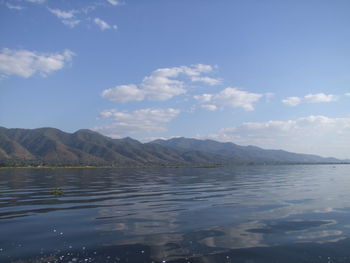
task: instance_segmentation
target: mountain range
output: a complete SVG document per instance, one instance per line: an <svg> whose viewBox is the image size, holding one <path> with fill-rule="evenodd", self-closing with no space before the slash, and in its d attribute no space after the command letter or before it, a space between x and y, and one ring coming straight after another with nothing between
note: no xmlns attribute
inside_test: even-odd
<svg viewBox="0 0 350 263"><path fill-rule="evenodd" d="M349 162L349 160L341 160L333 158L325 158L314 155L293 153L281 150L267 150L253 146L242 146L231 143L224 143L211 140L203 140L184 138L175 138L167 140L157 140L146 143L142 143L129 137L121 139L113 139L87 129L83 129L73 133L67 133L55 128L21 129L8 129L0 126L0 166L74 166L160 166L183 165L216 165L279 164L322 163L338 163Z"/></svg>

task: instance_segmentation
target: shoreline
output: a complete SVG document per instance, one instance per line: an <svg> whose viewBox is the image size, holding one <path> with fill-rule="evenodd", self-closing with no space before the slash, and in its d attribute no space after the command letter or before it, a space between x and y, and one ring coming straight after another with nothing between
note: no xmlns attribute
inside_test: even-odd
<svg viewBox="0 0 350 263"><path fill-rule="evenodd" d="M349 165L350 163L343 162L345 163L290 163L268 164L238 164L216 165L156 165L152 166L152 165L146 166L148 165L132 166L37 166L39 167L33 166L18 166L0 167L0 170L17 169L75 169L138 169L171 168L204 168L208 169L213 168L232 167L253 166L269 166L302 165Z"/></svg>

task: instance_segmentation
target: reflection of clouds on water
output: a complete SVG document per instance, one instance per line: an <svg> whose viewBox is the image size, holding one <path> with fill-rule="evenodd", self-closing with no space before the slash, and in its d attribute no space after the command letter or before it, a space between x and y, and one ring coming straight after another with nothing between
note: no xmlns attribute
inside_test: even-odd
<svg viewBox="0 0 350 263"><path fill-rule="evenodd" d="M342 236L344 237L332 238L334 239L328 239L317 241L317 243L322 244L331 243L335 243L340 241L345 240L348 238L346 237Z"/></svg>
<svg viewBox="0 0 350 263"><path fill-rule="evenodd" d="M334 212L335 213L342 213L341 209L350 205L344 201L322 199L322 197L318 198L320 199L310 200L306 201L302 203L295 203L291 204L284 201L280 201L281 206L275 208L259 211L259 208L248 215L250 219L251 218L258 220L279 219L293 217L298 217L299 215L312 214L325 214Z"/></svg>
<svg viewBox="0 0 350 263"><path fill-rule="evenodd" d="M343 234L343 231L337 230L324 230L320 231L317 231L304 233L296 237L299 239L307 239L308 241L312 240L317 239L334 236L338 236Z"/></svg>
<svg viewBox="0 0 350 263"><path fill-rule="evenodd" d="M257 233L248 232L249 229L261 227L264 225L258 221L254 221L235 226L219 227L216 229L222 232L222 235L218 236L213 236L204 238L199 242L209 247L215 247L231 249L243 248L258 247L263 247L268 245L263 243L263 234Z"/></svg>
<svg viewBox="0 0 350 263"><path fill-rule="evenodd" d="M336 210L332 207L326 207L322 209L318 209L312 211L315 213L329 213L334 211Z"/></svg>
<svg viewBox="0 0 350 263"><path fill-rule="evenodd" d="M127 224L123 223L114 223L112 228L110 230L114 231L112 230L123 231L127 231L128 229L128 228Z"/></svg>
<svg viewBox="0 0 350 263"><path fill-rule="evenodd" d="M241 174L232 175L227 167L226 173L216 174L219 170L200 170L202 174L193 174L194 170L190 170L191 176L181 174L182 170L175 170L170 174L160 174L152 178L153 175L139 173L134 186L129 178L121 193L115 192L115 195L99 204L96 228L103 232L110 232L110 245L144 244L150 247L152 258L159 260L181 256L191 256L197 253L215 253L223 250L269 246L302 242L335 242L348 236L350 231L344 228L345 217L340 223L332 219L338 217L340 213L347 215L342 209L348 206L345 189L349 188L342 175L329 181L329 174L320 172L310 176L308 167L274 167L278 172L269 173L269 167L250 167L242 169ZM267 173L262 177L262 170ZM284 170L288 169L288 175Z"/></svg>
<svg viewBox="0 0 350 263"><path fill-rule="evenodd" d="M120 200L109 200L108 204L112 207L101 207L98 212L102 219L98 225L98 229L104 231L115 231L115 239L107 245L143 244L150 247L150 254L153 259L161 261L165 259L174 259L180 257L189 257L203 253L216 253L231 249L262 247L299 242L336 242L343 239L346 234L334 220L313 221L309 220L304 221L300 220L288 221L290 217L298 218L306 213L327 213L332 212L333 208L322 208L322 205L318 205L316 200L309 200L304 203L263 206L247 206L238 213L239 217L257 219L247 222L236 222L234 217L226 217L231 219L231 223L227 222L223 225L199 227L200 230L190 229L186 235L183 231L184 225L190 220L205 220L209 210L204 209L198 210L199 214L197 218L189 218L183 216L195 212L180 208L177 203L166 208L160 200L157 206L151 206L146 202L131 202L125 206L119 206ZM236 205L228 206L228 211L235 210ZM215 214L219 207L212 207L211 213ZM285 228L281 229L280 222L285 223ZM195 235L198 231L203 232L202 236ZM298 228L298 224L306 224ZM210 222L212 225L216 222Z"/></svg>
<svg viewBox="0 0 350 263"><path fill-rule="evenodd" d="M263 247L267 245L262 242L263 238L263 234L259 233L254 233L248 232L249 229L263 226L258 222L249 222L237 226L217 227L210 230L204 230L187 233L172 233L141 235L127 238L120 241L109 243L108 245L144 244L150 247L150 253L152 258L158 261L162 261L164 258L173 259L180 257L190 257L206 253L206 254L222 252L234 248L240 248Z"/></svg>
<svg viewBox="0 0 350 263"><path fill-rule="evenodd" d="M293 216L297 218L305 214L305 210L312 211L318 210L311 204L315 200L310 200L305 203L280 206L267 206L257 207L247 207L238 214L243 218L252 218L259 219L246 222L235 222L234 217L230 217L231 222L223 225L200 227L198 231L192 228L186 234L183 230L184 226L188 220L206 220L205 216L210 210L200 210L192 213L199 216L190 219L183 216L191 212L187 210L176 211L176 205L168 207L168 211L162 206L163 213L158 213L149 207L147 203L133 203L118 210L118 200L109 200L109 204L114 201L115 206L104 208L100 208L99 213L103 219L99 225L99 230L108 231L116 231L115 239L109 245L143 244L150 247L151 257L156 260L170 259L180 257L190 257L197 254L206 253L217 253L229 249L234 249L273 246L275 245L302 242L334 242L344 239L347 233L341 230L337 220L285 220ZM218 208L214 207L211 211L214 215ZM326 207L326 211L333 211ZM116 233L121 231L122 235Z"/></svg>
<svg viewBox="0 0 350 263"><path fill-rule="evenodd" d="M190 252L188 248L184 248L181 244L183 244L183 234L174 234L171 233L167 234L160 234L141 236L137 236L125 239L121 241L108 243L109 246L117 245L142 244L149 246L151 256L154 260L161 261L165 259L176 258L175 255L187 256L191 256Z"/></svg>
<svg viewBox="0 0 350 263"><path fill-rule="evenodd" d="M169 211L165 211L164 207L160 208L164 211L160 213L155 211L155 207L150 208L148 203L134 202L120 209L118 205L121 201L116 199L108 201L109 205L113 204L113 206L99 209L98 211L100 219L97 229L104 232L112 232L115 237L105 245L111 246L118 245L142 244L147 245L150 249L151 258L161 262L164 258L168 259L175 255L191 255L189 250L185 249L178 245L183 243L183 235L176 232L179 226L177 220L180 212L174 211L174 207L168 207Z"/></svg>
<svg viewBox="0 0 350 263"><path fill-rule="evenodd" d="M154 234L161 233L168 233L176 230L178 226L176 222L178 216L178 212L173 211L165 213L158 213L149 209L146 204L135 203L121 210L118 209L118 204L116 204L112 207L102 208L98 210L99 215L103 217L97 226L98 229L104 231L124 231L126 236L133 236Z"/></svg>

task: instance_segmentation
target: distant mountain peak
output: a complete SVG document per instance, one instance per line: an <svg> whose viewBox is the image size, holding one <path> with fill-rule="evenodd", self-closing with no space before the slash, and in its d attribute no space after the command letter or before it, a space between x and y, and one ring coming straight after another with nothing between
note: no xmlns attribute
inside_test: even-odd
<svg viewBox="0 0 350 263"><path fill-rule="evenodd" d="M95 131L88 129L80 129L75 132L73 133L83 133L96 134L101 135L101 134Z"/></svg>
<svg viewBox="0 0 350 263"><path fill-rule="evenodd" d="M119 140L121 140L130 142L141 143L139 141L130 137L125 137Z"/></svg>

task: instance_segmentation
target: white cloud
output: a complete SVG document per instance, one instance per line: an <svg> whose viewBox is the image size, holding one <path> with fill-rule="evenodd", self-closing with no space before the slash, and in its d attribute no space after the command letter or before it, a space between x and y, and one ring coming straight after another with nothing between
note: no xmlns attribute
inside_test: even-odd
<svg viewBox="0 0 350 263"><path fill-rule="evenodd" d="M7 2L6 5L9 9L21 10L25 8L24 7L19 5L14 5L10 3Z"/></svg>
<svg viewBox="0 0 350 263"><path fill-rule="evenodd" d="M310 94L306 95L303 97L287 97L287 98L282 100L283 103L289 106L296 106L300 104L301 103L311 103L330 102L335 101L339 98L335 95L331 94L318 93L316 94Z"/></svg>
<svg viewBox="0 0 350 263"><path fill-rule="evenodd" d="M63 19L70 19L74 17L74 11L72 10L68 11L64 11L59 9L50 9L49 7L49 11L58 17L58 18Z"/></svg>
<svg viewBox="0 0 350 263"><path fill-rule="evenodd" d="M301 103L302 99L298 97L287 97L287 98L282 100L283 103L289 106L296 106Z"/></svg>
<svg viewBox="0 0 350 263"><path fill-rule="evenodd" d="M332 156L340 158L350 158L350 117L340 118L331 118L324 116L311 116L300 118L294 120L280 121L256 122L247 122L235 127L221 129L218 133L204 136L222 141L230 141L238 144L247 145L256 145L264 148L289 150L295 152L319 154L325 156Z"/></svg>
<svg viewBox="0 0 350 263"><path fill-rule="evenodd" d="M194 82L202 82L209 85L217 85L221 83L221 80L215 78L207 77L202 77L194 76L190 79Z"/></svg>
<svg viewBox="0 0 350 263"><path fill-rule="evenodd" d="M123 4L123 2L116 0L105 0L110 4L104 4L100 1L77 1L80 3L75 3L78 5L76 9L70 10L62 10L58 8L51 8L47 6L54 3L56 1L36 0L3 0L2 2L0 0L0 4L6 5L7 8L15 10L21 10L25 8L30 8L31 5L25 3L42 4L47 2L46 9L51 13L57 17L63 24L71 28L73 28L80 24L85 22L97 24L102 30L111 29L116 30L118 29L117 25L111 25L99 18L93 19L87 15L98 8L107 8L111 5L118 6Z"/></svg>
<svg viewBox="0 0 350 263"><path fill-rule="evenodd" d="M76 10L65 11L58 9L52 9L48 8L48 10L58 18L60 19L63 24L72 28L78 25L81 21L75 18L75 14L79 12Z"/></svg>
<svg viewBox="0 0 350 263"><path fill-rule="evenodd" d="M108 24L108 23L103 20L99 18L95 18L94 21L95 24L102 30L113 29L117 29L117 26L115 25L112 26Z"/></svg>
<svg viewBox="0 0 350 263"><path fill-rule="evenodd" d="M101 19L99 18L95 18L94 21L95 24L99 26L101 30L103 30L110 29L111 27L110 25Z"/></svg>
<svg viewBox="0 0 350 263"><path fill-rule="evenodd" d="M54 71L62 69L72 58L74 54L71 50L66 50L61 53L41 53L25 50L12 50L7 48L3 48L0 54L0 73L6 76L15 75L27 78L35 74L39 74L45 76L50 73Z"/></svg>
<svg viewBox="0 0 350 263"><path fill-rule="evenodd" d="M247 111L251 111L254 110L254 103L258 101L263 95L262 94L252 93L234 88L225 88L225 89L215 94L206 94L194 96L194 98L205 105L204 107L208 109L213 110L215 106L221 108L227 107L242 108Z"/></svg>
<svg viewBox="0 0 350 263"><path fill-rule="evenodd" d="M272 99L273 98L275 97L275 93L269 92L265 93L264 95L266 102L270 102Z"/></svg>
<svg viewBox="0 0 350 263"><path fill-rule="evenodd" d="M36 3L40 4L45 2L47 0L24 0L31 3Z"/></svg>
<svg viewBox="0 0 350 263"><path fill-rule="evenodd" d="M329 102L336 101L337 100L337 96L330 94L328 95L323 93L320 93L316 94L309 94L304 97L304 101L308 103L314 103L325 102Z"/></svg>
<svg viewBox="0 0 350 263"><path fill-rule="evenodd" d="M100 113L100 117L108 119L112 121L112 125L94 127L94 130L101 132L109 136L114 137L118 137L127 136L133 134L157 133L166 131L166 127L164 125L169 122L179 114L180 110L171 108L165 109L151 109L147 108L134 111L129 113L127 112L121 112L114 109L104 111Z"/></svg>
<svg viewBox="0 0 350 263"><path fill-rule="evenodd" d="M83 19L84 21L84 15L85 15L92 11L96 9L96 6L92 5L93 6L89 6L79 9L66 11L58 9L54 9L48 8L49 11L61 20L63 24L72 28L73 28L79 24L82 20L76 18L77 16ZM118 29L117 25L111 25L101 19L96 17L92 20L94 24L96 24L101 30L105 30L112 29L116 30ZM91 19L89 18L85 20L91 21Z"/></svg>
<svg viewBox="0 0 350 263"><path fill-rule="evenodd" d="M116 86L116 87L102 91L102 96L107 99L117 102L138 101L146 99L162 101L167 100L175 96L186 93L187 89L187 82L179 77L183 76L188 77L189 81L193 81L192 78L201 78L203 74L212 71L212 67L209 65L197 64L197 65L168 68L161 68L154 71L148 76L146 76L138 86L134 84ZM214 79L209 80L205 79L200 81L213 84Z"/></svg>
<svg viewBox="0 0 350 263"><path fill-rule="evenodd" d="M177 77L178 75L182 73L182 69L180 68L164 68L155 70L150 76L145 77L140 85L140 89L144 91L147 97L152 100L167 100L175 96L186 93L184 82L179 80L173 79Z"/></svg>
<svg viewBox="0 0 350 263"><path fill-rule="evenodd" d="M121 85L114 88L104 90L101 95L106 98L107 98L112 101L119 102L126 102L132 100L137 101L141 101L143 100L145 95L143 91L139 89L136 85L132 84L128 85Z"/></svg>
<svg viewBox="0 0 350 263"><path fill-rule="evenodd" d="M205 104L201 106L203 108L210 111L214 111L217 110L217 106L215 105L209 104Z"/></svg>
<svg viewBox="0 0 350 263"><path fill-rule="evenodd" d="M117 6L115 5L120 5L120 2L117 0L107 0L107 2L108 2L112 5Z"/></svg>
<svg viewBox="0 0 350 263"><path fill-rule="evenodd" d="M211 102L212 98L213 98L213 94L201 94L203 95L198 95L194 96L195 99L202 103L206 103Z"/></svg>
<svg viewBox="0 0 350 263"><path fill-rule="evenodd" d="M350 93L346 93L343 95L348 96L350 97Z"/></svg>
<svg viewBox="0 0 350 263"><path fill-rule="evenodd" d="M81 21L79 20L62 20L62 23L67 26L73 28L78 25Z"/></svg>

